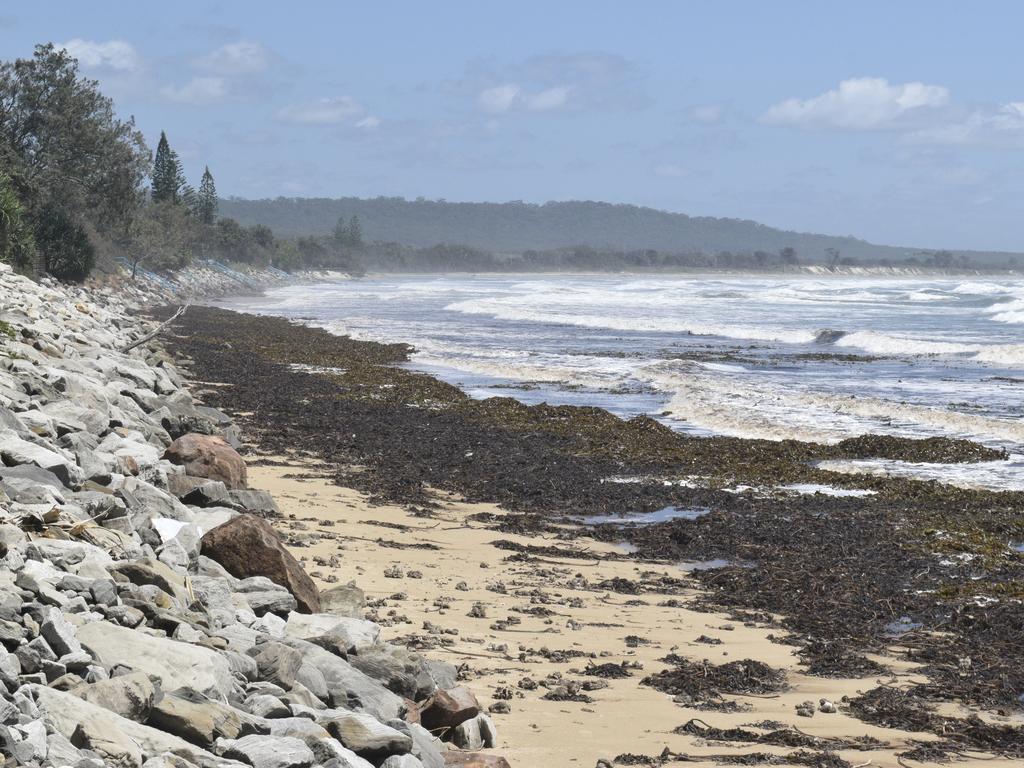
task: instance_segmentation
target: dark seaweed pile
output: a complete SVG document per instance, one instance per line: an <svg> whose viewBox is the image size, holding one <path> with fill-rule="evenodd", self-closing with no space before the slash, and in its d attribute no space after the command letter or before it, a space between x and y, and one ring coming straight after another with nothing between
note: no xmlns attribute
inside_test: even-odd
<svg viewBox="0 0 1024 768"><path fill-rule="evenodd" d="M721 700L723 694L769 694L784 690L786 686L784 673L758 661L747 659L716 665L706 661L697 663L673 654L662 660L672 666L642 679L642 683L675 697L684 697L688 702L703 703Z"/></svg>
<svg viewBox="0 0 1024 768"><path fill-rule="evenodd" d="M338 466L336 480L385 501L429 506L443 490L473 502L496 502L512 513L486 522L510 533L544 532L563 515L641 513L669 506L710 508L710 515L651 526L598 526L591 533L600 539L635 543L639 557L669 561L726 558L733 566L693 573L709 590L704 603L779 614L813 673L829 675L876 675L881 671L862 654L896 644L927 667L930 682L913 690L917 699L954 700L1013 709L1024 689L1024 666L1018 662L1024 639L1024 556L1009 549L1009 542L1024 541L1024 494L961 490L935 483L824 472L812 464L821 459L883 457L915 461L965 462L1001 458L1004 454L965 440L863 436L833 445L680 435L647 416L624 421L598 408L522 404L510 398L473 400L451 385L401 367L410 352L407 346L360 342L277 319L193 306L164 341L198 381L218 384L202 394L208 403L237 415L262 452L304 453ZM779 496L725 491L737 485L769 488L794 481L876 490L869 497ZM661 481L695 475L706 479L700 489ZM894 639L891 626L905 617L911 631ZM609 483L615 476L649 477L651 482ZM294 369L297 364L333 370L317 373Z"/></svg>

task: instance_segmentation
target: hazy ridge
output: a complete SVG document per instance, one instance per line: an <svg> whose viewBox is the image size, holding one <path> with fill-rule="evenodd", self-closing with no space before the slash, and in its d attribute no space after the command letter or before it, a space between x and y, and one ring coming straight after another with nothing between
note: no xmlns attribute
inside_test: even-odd
<svg viewBox="0 0 1024 768"><path fill-rule="evenodd" d="M339 216L359 216L367 241L388 241L421 248L440 243L453 243L495 251L518 252L585 245L597 248L632 249L703 253L769 251L792 247L803 261L824 261L831 257L827 249L836 249L842 258L873 261L901 261L920 252L921 248L878 245L850 236L843 237L781 230L749 220L692 216L633 205L585 201L554 202L531 204L517 201L502 203L457 202L396 198L282 198L254 200L231 198L220 200L220 212L246 225L262 224L270 227L279 238L326 234L333 229ZM977 264L1004 266L1017 253L951 250L952 255L966 258Z"/></svg>

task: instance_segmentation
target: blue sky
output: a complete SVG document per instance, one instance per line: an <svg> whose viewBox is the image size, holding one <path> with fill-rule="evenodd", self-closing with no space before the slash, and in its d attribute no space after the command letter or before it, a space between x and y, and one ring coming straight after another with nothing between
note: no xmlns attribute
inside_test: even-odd
<svg viewBox="0 0 1024 768"><path fill-rule="evenodd" d="M529 2L178 2L156 4L107 0L95 3L53 1L0 7L0 58L28 55L36 42L63 43L114 99L122 115L134 115L152 147L163 128L195 181L208 163L223 194L249 197L377 195L473 200L595 199L643 204L692 214L748 218L784 228L860 236L877 242L930 247L1024 250L1024 83L1019 38L1024 11L1021 3L885 2Z"/></svg>

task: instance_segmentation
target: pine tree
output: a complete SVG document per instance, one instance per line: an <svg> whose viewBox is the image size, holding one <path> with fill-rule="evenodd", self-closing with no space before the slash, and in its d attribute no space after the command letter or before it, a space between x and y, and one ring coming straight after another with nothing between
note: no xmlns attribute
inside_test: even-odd
<svg viewBox="0 0 1024 768"><path fill-rule="evenodd" d="M208 225L213 224L216 216L218 201L214 178L207 166L202 177L194 211L201 222Z"/></svg>
<svg viewBox="0 0 1024 768"><path fill-rule="evenodd" d="M181 162L176 152L171 148L164 132L162 130L156 153L152 174L152 198L154 202L170 202L176 204L187 203L186 198L190 190L185 178Z"/></svg>
<svg viewBox="0 0 1024 768"><path fill-rule="evenodd" d="M154 202L162 202L173 201L176 195L176 169L175 158L165 134L162 130L156 152L152 174L152 181L151 194Z"/></svg>
<svg viewBox="0 0 1024 768"><path fill-rule="evenodd" d="M348 244L352 247L361 247L363 244L363 239L360 222L357 216L353 215L349 221L348 230Z"/></svg>

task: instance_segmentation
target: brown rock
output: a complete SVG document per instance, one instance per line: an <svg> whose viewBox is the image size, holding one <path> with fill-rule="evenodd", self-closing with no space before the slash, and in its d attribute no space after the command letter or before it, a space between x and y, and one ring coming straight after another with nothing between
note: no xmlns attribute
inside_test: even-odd
<svg viewBox="0 0 1024 768"><path fill-rule="evenodd" d="M230 489L243 489L247 487L246 467L243 458L222 437L192 433L188 433L174 440L165 452L164 457L173 463L183 466L188 475L222 481Z"/></svg>
<svg viewBox="0 0 1024 768"><path fill-rule="evenodd" d="M469 689L461 686L445 690L437 690L420 709L420 720L423 727L430 731L434 731L445 728L453 728L479 714L480 708L478 701Z"/></svg>
<svg viewBox="0 0 1024 768"><path fill-rule="evenodd" d="M221 564L229 573L238 578L265 576L275 583L285 588L296 598L299 612L316 613L320 610L319 596L317 587L296 559L290 554L274 529L263 519L247 514L242 514L208 531L201 539L201 553Z"/></svg>
<svg viewBox="0 0 1024 768"><path fill-rule="evenodd" d="M462 766L466 768L511 768L507 760L502 756L485 753L475 752L447 751L442 754L446 766Z"/></svg>

